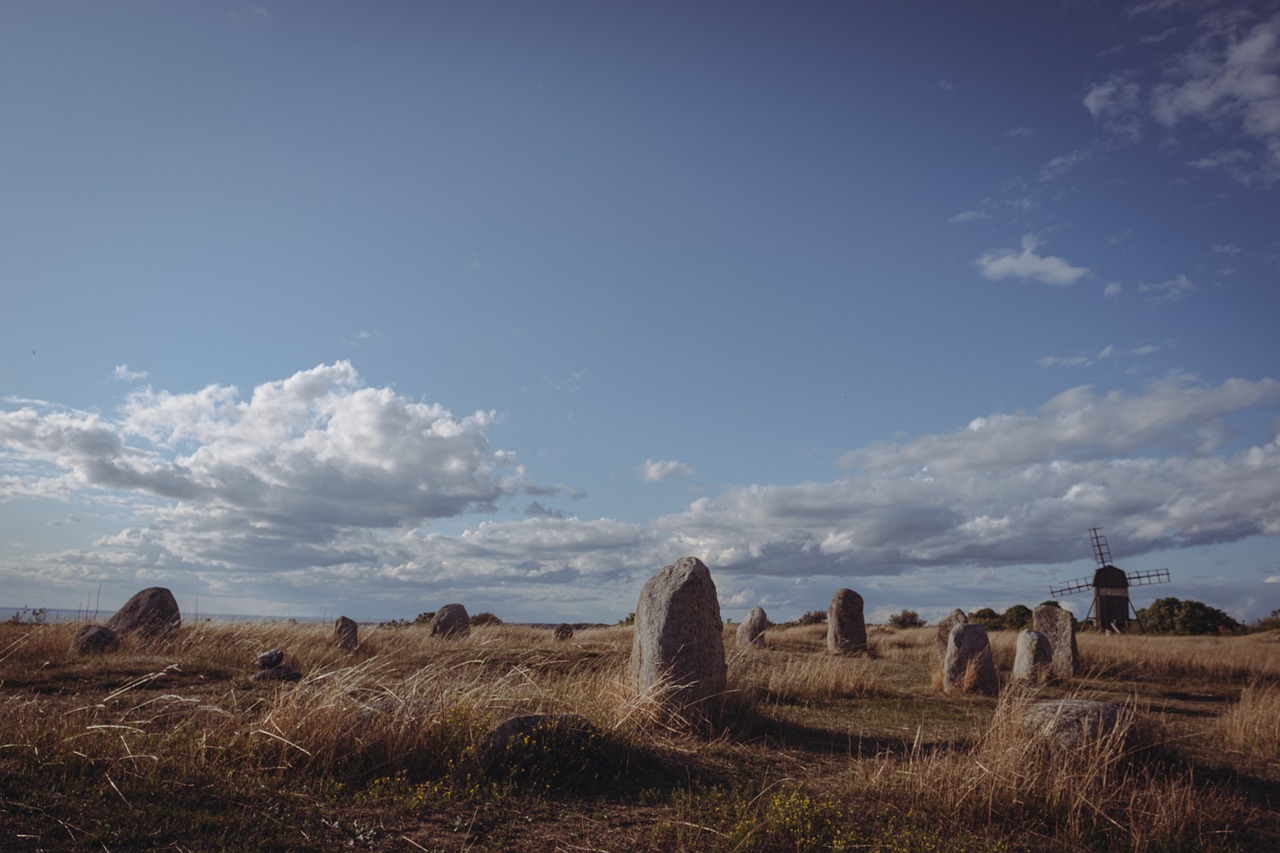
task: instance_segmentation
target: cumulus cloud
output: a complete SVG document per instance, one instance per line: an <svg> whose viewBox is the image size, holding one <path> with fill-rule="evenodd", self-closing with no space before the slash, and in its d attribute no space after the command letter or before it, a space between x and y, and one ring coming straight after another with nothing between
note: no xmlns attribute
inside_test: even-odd
<svg viewBox="0 0 1280 853"><path fill-rule="evenodd" d="M345 529L409 529L429 521L493 508L499 499L515 494L527 484L511 453L489 447L488 431L496 418L491 411L457 417L439 405L410 400L389 389L366 387L348 361L301 371L284 380L260 384L246 400L235 387L213 385L189 394L144 389L130 394L116 419L92 413L40 410L31 406L0 413L0 443L30 467L10 471L9 493L46 494L54 490L89 489L130 494L165 502L154 510L146 541L186 560L228 563L260 546L273 554L276 546L310 557L305 546L329 547Z"/></svg>
<svg viewBox="0 0 1280 853"><path fill-rule="evenodd" d="M1159 301L1173 301L1181 299L1195 291L1196 287L1192 281L1184 274L1180 274L1170 279L1155 283L1140 283L1137 288L1141 292L1151 294Z"/></svg>
<svg viewBox="0 0 1280 853"><path fill-rule="evenodd" d="M650 482L659 482L674 478L692 476L694 472L692 467L682 462L675 460L666 460L656 461L648 458L640 467L640 472L643 479Z"/></svg>
<svg viewBox="0 0 1280 853"><path fill-rule="evenodd" d="M146 371L132 371L126 363L115 367L113 373L113 378L123 381L138 381L146 379L148 375Z"/></svg>
<svg viewBox="0 0 1280 853"><path fill-rule="evenodd" d="M1089 268L1072 265L1060 257L1040 255L1036 253L1039 243L1033 235L1025 235L1021 242L1021 251L1010 249L991 249L984 253L976 262L985 278L998 280L1011 277L1036 280L1047 284L1063 286L1072 284L1089 273Z"/></svg>

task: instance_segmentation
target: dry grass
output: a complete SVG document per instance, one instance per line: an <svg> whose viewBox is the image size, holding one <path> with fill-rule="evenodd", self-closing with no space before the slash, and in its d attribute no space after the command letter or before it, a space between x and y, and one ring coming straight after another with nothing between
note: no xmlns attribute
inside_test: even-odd
<svg viewBox="0 0 1280 853"><path fill-rule="evenodd" d="M1208 638L1080 637L1088 678L1042 689L1038 697L1087 694L1128 695L1125 722L1114 736L1085 750L1065 751L1028 735L1015 723L1027 694L991 698L942 696L931 680L938 666L933 629L872 629L866 655L828 655L823 625L769 631L765 648L736 650L728 630L729 688L718 717L691 719L667 708L660 688L638 695L626 675L633 633L626 626L585 630L560 643L547 631L504 625L480 627L462 642L433 639L422 628L364 629L357 652L340 652L328 625L205 622L186 626L176 641L152 648L128 642L114 655L81 659L67 654L73 625L0 626L0 829L32 849L439 849L825 850L830 849L1266 849L1280 839L1273 797L1280 782L1280 690L1274 637ZM584 745L522 741L520 772L494 776L480 758L489 731L505 717L527 713L576 714L599 734ZM256 654L279 646L304 678L284 684L251 681ZM1182 695L1220 695L1207 717L1183 714ZM1003 672L1012 660L1013 632L992 634L993 656ZM1208 770L1196 763L1210 750L1225 757Z"/></svg>

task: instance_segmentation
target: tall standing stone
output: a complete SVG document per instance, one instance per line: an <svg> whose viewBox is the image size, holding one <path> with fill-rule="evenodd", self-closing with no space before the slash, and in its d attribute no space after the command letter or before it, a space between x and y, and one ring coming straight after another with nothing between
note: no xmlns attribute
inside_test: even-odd
<svg viewBox="0 0 1280 853"><path fill-rule="evenodd" d="M951 631L956 625L968 623L968 618L964 611L958 608L953 610L950 614L939 621L936 634L936 644L939 661L944 661Z"/></svg>
<svg viewBox="0 0 1280 853"><path fill-rule="evenodd" d="M465 608L462 604L453 603L442 606L435 614L430 624L430 635L436 637L458 639L468 638L470 631L470 622L468 614Z"/></svg>
<svg viewBox="0 0 1280 853"><path fill-rule="evenodd" d="M868 645L864 617L864 602L859 594L849 589L840 589L834 595L828 608L828 621L827 644L828 651L838 653L847 653L865 651Z"/></svg>
<svg viewBox="0 0 1280 853"><path fill-rule="evenodd" d="M1051 679L1052 649L1048 639L1043 633L1033 630L1023 630L1018 634L1011 680L1022 682L1041 683Z"/></svg>
<svg viewBox="0 0 1280 853"><path fill-rule="evenodd" d="M972 693L995 695L999 689L999 681L985 628L975 623L964 623L954 627L949 636L948 646L943 666L943 689L945 693Z"/></svg>
<svg viewBox="0 0 1280 853"><path fill-rule="evenodd" d="M765 632L768 626L768 618L763 608L757 606L752 609L736 630L736 640L738 647L763 646Z"/></svg>
<svg viewBox="0 0 1280 853"><path fill-rule="evenodd" d="M1033 610L1033 628L1047 637L1052 651L1051 671L1053 676L1060 679L1069 679L1079 674L1080 664L1074 628L1074 618L1070 612L1057 606L1042 604Z"/></svg>
<svg viewBox="0 0 1280 853"><path fill-rule="evenodd" d="M355 621L345 616L340 616L335 622L335 639L339 648L347 652L355 651L358 646L358 626Z"/></svg>
<svg viewBox="0 0 1280 853"><path fill-rule="evenodd" d="M130 598L105 624L120 637L135 635L144 640L159 639L169 639L176 636L181 624L180 612L175 598L170 590L160 587L152 587L140 591Z"/></svg>
<svg viewBox="0 0 1280 853"><path fill-rule="evenodd" d="M672 689L662 694L671 706L713 705L725 690L727 673L722 632L723 628L715 586L707 567L698 558L686 557L664 568L649 579L641 590L636 609L630 673L633 686L642 693L665 683Z"/></svg>

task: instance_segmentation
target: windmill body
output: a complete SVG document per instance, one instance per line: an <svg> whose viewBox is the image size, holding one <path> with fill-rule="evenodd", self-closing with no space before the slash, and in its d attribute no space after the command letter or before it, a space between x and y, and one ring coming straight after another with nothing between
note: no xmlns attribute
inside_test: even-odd
<svg viewBox="0 0 1280 853"><path fill-rule="evenodd" d="M1129 587L1170 582L1169 574L1167 569L1128 573L1111 564L1111 556L1108 545L1099 528L1091 528L1090 533L1098 568L1092 577L1074 580L1050 589L1051 595L1056 598L1089 590L1094 594L1093 602L1085 621L1090 621L1100 630L1122 632L1128 630L1131 620L1136 620L1136 614L1129 597Z"/></svg>

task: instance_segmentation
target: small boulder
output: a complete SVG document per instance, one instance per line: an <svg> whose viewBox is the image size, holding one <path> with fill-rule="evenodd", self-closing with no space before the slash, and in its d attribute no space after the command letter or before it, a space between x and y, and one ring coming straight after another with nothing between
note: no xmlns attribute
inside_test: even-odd
<svg viewBox="0 0 1280 853"><path fill-rule="evenodd" d="M468 637L470 633L470 622L468 614L465 608L462 604L453 603L444 605L435 614L430 624L430 635L434 637L458 639L463 639Z"/></svg>
<svg viewBox="0 0 1280 853"><path fill-rule="evenodd" d="M996 695L999 689L999 681L985 628L975 623L964 623L954 627L949 636L948 647L943 667L943 689L945 693L966 693Z"/></svg>
<svg viewBox="0 0 1280 853"><path fill-rule="evenodd" d="M849 589L840 589L833 595L828 612L827 650L834 653L853 653L865 651L868 647L864 615L864 602L859 594Z"/></svg>
<svg viewBox="0 0 1280 853"><path fill-rule="evenodd" d="M764 645L764 635L769 623L767 616L763 608L757 606L752 609L736 630L736 642L739 648L753 646L759 647Z"/></svg>
<svg viewBox="0 0 1280 853"><path fill-rule="evenodd" d="M104 654L117 651L120 645L117 633L109 627L97 625L86 625L79 628L73 637L70 646L70 653L78 655Z"/></svg>
<svg viewBox="0 0 1280 853"><path fill-rule="evenodd" d="M574 635L574 630L572 626L566 623L559 623L553 630L554 639L558 641L569 641Z"/></svg>
<svg viewBox="0 0 1280 853"><path fill-rule="evenodd" d="M168 588L152 587L136 593L108 620L107 625L121 637L136 634L141 640L163 640L175 637L181 625L181 616L174 596Z"/></svg>
<svg viewBox="0 0 1280 853"><path fill-rule="evenodd" d="M335 622L335 639L338 646L341 650L349 652L355 651L358 646L358 626L355 621L345 616L340 616Z"/></svg>
<svg viewBox="0 0 1280 853"><path fill-rule="evenodd" d="M1052 649L1046 635L1034 630L1024 630L1019 633L1016 644L1015 658L1010 680L1038 684L1051 680Z"/></svg>
<svg viewBox="0 0 1280 853"><path fill-rule="evenodd" d="M1023 709L1021 716L1021 724L1033 734L1053 739L1064 746L1074 748L1103 739L1116 728L1121 719L1121 706L1110 702L1080 699L1060 699L1036 703Z"/></svg>
<svg viewBox="0 0 1280 853"><path fill-rule="evenodd" d="M258 654L255 659L256 665L259 670L266 670L278 667L283 663L285 655L282 649L278 648L273 648Z"/></svg>
<svg viewBox="0 0 1280 853"><path fill-rule="evenodd" d="M958 608L953 610L950 614L939 621L936 633L936 645L940 662L945 659L948 644L951 631L956 625L968 623L968 617L964 611Z"/></svg>
<svg viewBox="0 0 1280 853"><path fill-rule="evenodd" d="M1047 637L1052 651L1051 673L1054 677L1060 679L1070 679L1079 674L1080 663L1075 634L1075 618L1069 611L1057 606L1043 604L1033 609L1033 629Z"/></svg>

